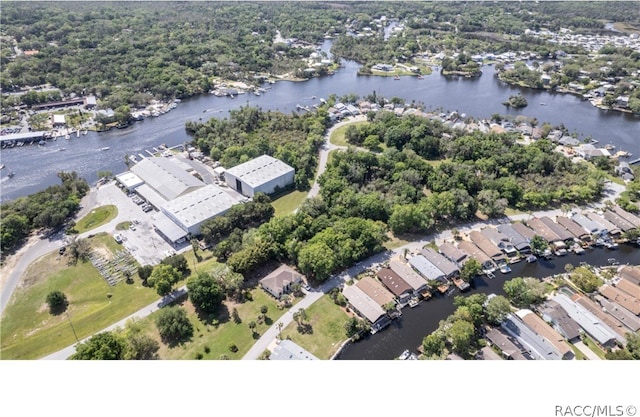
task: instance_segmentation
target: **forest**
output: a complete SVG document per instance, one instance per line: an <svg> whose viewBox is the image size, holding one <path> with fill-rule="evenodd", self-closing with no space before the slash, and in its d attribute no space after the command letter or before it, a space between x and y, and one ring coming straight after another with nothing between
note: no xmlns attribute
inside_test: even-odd
<svg viewBox="0 0 640 417"><path fill-rule="evenodd" d="M57 174L63 184L51 186L40 192L5 203L0 208L2 219L0 226L0 237L2 244L1 250L3 257L7 252L16 248L31 231L41 228L54 230L60 227L73 215L78 211L81 198L86 195L89 190L89 184L74 172L68 173L62 172Z"/></svg>

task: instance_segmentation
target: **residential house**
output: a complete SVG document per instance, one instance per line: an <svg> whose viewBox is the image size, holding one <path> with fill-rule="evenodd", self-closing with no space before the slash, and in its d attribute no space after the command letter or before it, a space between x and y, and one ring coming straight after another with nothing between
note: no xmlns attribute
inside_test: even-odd
<svg viewBox="0 0 640 417"><path fill-rule="evenodd" d="M538 308L544 320L552 325L554 329L570 342L580 341L580 327L577 322L570 317L564 308L555 301L551 300L547 300Z"/></svg>
<svg viewBox="0 0 640 417"><path fill-rule="evenodd" d="M602 310L614 317L626 327L633 332L640 330L640 318L621 306L617 303L611 301L600 295L595 295L594 298L595 302L601 306Z"/></svg>
<svg viewBox="0 0 640 417"><path fill-rule="evenodd" d="M485 337L491 344L501 350L505 358L511 360L527 360L530 358L525 348L517 346L505 332L499 328L493 328L486 333Z"/></svg>
<svg viewBox="0 0 640 417"><path fill-rule="evenodd" d="M389 319L384 309L376 302L359 288L355 285L348 285L344 287L342 292L351 308L377 328L389 323Z"/></svg>
<svg viewBox="0 0 640 417"><path fill-rule="evenodd" d="M555 222L547 216L543 216L538 219L544 224L563 241L573 241L574 237L569 231L559 224Z"/></svg>
<svg viewBox="0 0 640 417"><path fill-rule="evenodd" d="M474 244L495 262L505 260L505 256L500 249L487 238L480 232L474 230L469 233L469 237Z"/></svg>
<svg viewBox="0 0 640 417"><path fill-rule="evenodd" d="M482 228L481 233L508 256L513 256L517 255L517 250L511 242L509 237L498 230L491 227L487 227L483 229Z"/></svg>
<svg viewBox="0 0 640 417"><path fill-rule="evenodd" d="M627 293L636 298L640 299L640 285L636 284L626 278L622 278L614 285L619 289Z"/></svg>
<svg viewBox="0 0 640 417"><path fill-rule="evenodd" d="M468 258L468 254L458 248L452 244L447 242L445 242L438 247L440 253L453 262L459 265L463 265Z"/></svg>
<svg viewBox="0 0 640 417"><path fill-rule="evenodd" d="M276 345L273 348L271 355L269 356L269 360L319 360L318 358L298 345L292 341L287 339L282 340L278 340Z"/></svg>
<svg viewBox="0 0 640 417"><path fill-rule="evenodd" d="M397 297L398 302L403 304L408 302L413 294L413 288L399 275L389 268L381 268L376 274L376 275L384 285L388 289Z"/></svg>
<svg viewBox="0 0 640 417"><path fill-rule="evenodd" d="M563 354L549 341L535 332L523 322L519 316L509 313L501 324L502 329L526 347L529 354L536 360L559 360L563 359Z"/></svg>
<svg viewBox="0 0 640 417"><path fill-rule="evenodd" d="M530 310L526 309L521 309L515 314L535 333L549 342L561 355L562 359L573 359L575 355L572 349L565 341L562 335L561 335L550 326L540 317Z"/></svg>
<svg viewBox="0 0 640 417"><path fill-rule="evenodd" d="M265 277L260 280L260 286L267 292L279 299L281 296L290 292L294 284L298 283L302 283L304 276L287 265L283 264L278 268Z"/></svg>
<svg viewBox="0 0 640 417"><path fill-rule="evenodd" d="M612 223L624 232L635 229L636 228L633 224L622 217L616 213L610 210L605 210L603 213L603 217L607 220Z"/></svg>
<svg viewBox="0 0 640 417"><path fill-rule="evenodd" d="M526 253L530 251L530 245L527 239L525 238L514 229L511 224L502 224L496 227L500 232L508 237L511 243L515 248L518 251L522 253Z"/></svg>
<svg viewBox="0 0 640 417"><path fill-rule="evenodd" d="M605 284L600 287L598 291L608 299L612 301L617 303L631 312L635 315L640 315L640 300L633 296L615 287L613 287L607 284Z"/></svg>
<svg viewBox="0 0 640 417"><path fill-rule="evenodd" d="M623 279L625 279L636 285L640 285L640 267L636 266L625 266L618 271L618 275Z"/></svg>
<svg viewBox="0 0 640 417"><path fill-rule="evenodd" d="M615 225L596 213L589 212L586 213L586 217L593 221L601 226L601 233L607 233L611 235L619 235L622 231Z"/></svg>
<svg viewBox="0 0 640 417"><path fill-rule="evenodd" d="M515 222L511 224L511 226L514 230L529 242L532 240L535 235L535 232L524 224L520 222Z"/></svg>
<svg viewBox="0 0 640 417"><path fill-rule="evenodd" d="M410 285L415 293L419 293L427 289L428 285L427 281L407 264L406 261L396 258L390 260L389 264L389 268L401 277Z"/></svg>
<svg viewBox="0 0 640 417"><path fill-rule="evenodd" d="M383 308L389 305L394 303L395 299L394 295L390 292L378 281L372 277L368 276L357 281L355 285L360 289Z"/></svg>
<svg viewBox="0 0 640 417"><path fill-rule="evenodd" d="M626 342L625 336L629 329L613 316L604 311L600 305L589 298L575 293L571 298L575 303L580 305L599 320L610 329L615 332L617 340L622 343Z"/></svg>
<svg viewBox="0 0 640 417"><path fill-rule="evenodd" d="M600 344L604 346L614 346L616 340L620 340L620 336L614 330L604 323L597 317L579 303L575 302L565 294L559 294L551 298L565 309L570 317L577 322L586 333Z"/></svg>
<svg viewBox="0 0 640 417"><path fill-rule="evenodd" d="M496 266L492 259L481 250L472 242L463 240L458 242L458 247L481 264L483 270L490 270L495 268Z"/></svg>
<svg viewBox="0 0 640 417"><path fill-rule="evenodd" d="M537 235L542 237L546 241L551 244L557 247L563 247L562 239L555 233L545 224L538 218L534 218L527 220L527 226L531 228ZM562 242L562 246L557 246L561 244Z"/></svg>
<svg viewBox="0 0 640 417"><path fill-rule="evenodd" d="M636 227L640 227L640 217L637 216L623 209L620 206L616 205L613 208L614 212L625 219L626 220L631 223Z"/></svg>
<svg viewBox="0 0 640 417"><path fill-rule="evenodd" d="M569 218L564 216L557 216L556 221L573 235L574 237L584 241L591 241L591 234L585 230L580 225Z"/></svg>
<svg viewBox="0 0 640 417"><path fill-rule="evenodd" d="M450 279L460 274L460 270L457 265L452 262L441 254L430 248L420 249L420 254L422 254L425 258L439 269L445 274L446 278Z"/></svg>
<svg viewBox="0 0 640 417"><path fill-rule="evenodd" d="M442 282L446 282L446 277L445 273L436 266L421 255L415 255L409 259L409 264L418 272L428 281L432 280L436 280Z"/></svg>
<svg viewBox="0 0 640 417"><path fill-rule="evenodd" d="M598 234L602 231L602 226L581 214L577 213L570 218L584 229L584 230L593 235Z"/></svg>

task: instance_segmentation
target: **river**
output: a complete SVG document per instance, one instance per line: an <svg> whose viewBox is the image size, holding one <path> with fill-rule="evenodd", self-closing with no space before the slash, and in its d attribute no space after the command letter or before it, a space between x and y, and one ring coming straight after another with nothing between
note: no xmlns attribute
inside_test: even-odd
<svg viewBox="0 0 640 417"><path fill-rule="evenodd" d="M403 309L401 319L395 320L389 327L374 335L369 335L361 340L345 347L337 359L343 360L390 360L396 358L406 349L416 352L424 337L437 329L439 322L454 312L453 296L461 294L457 289L452 295L438 296L421 303L416 307ZM477 292L489 294L505 295L502 286L506 280L516 277L532 277L541 278L565 272L565 266L568 262L577 267L582 262L600 266L608 265L608 259L613 257L622 264L629 263L635 265L640 264L640 249L636 246L622 244L614 251L602 248L589 249L582 255L571 254L549 260L542 259L535 263L522 262L510 265L513 271L505 275L496 270L495 278L477 277L473 282L473 289L464 294L469 295Z"/></svg>
<svg viewBox="0 0 640 417"><path fill-rule="evenodd" d="M402 98L408 102L423 103L427 110L455 110L475 118L489 118L492 114L523 115L556 125L563 124L580 138L592 137L602 144L614 144L617 150L625 150L633 153L635 158L640 156L640 117L618 112L600 110L572 95L551 93L510 86L496 79L493 66L485 66L481 77L474 79L442 76L437 71L421 80L414 77L402 77L397 81L391 77L357 76L359 65L352 61L343 61L343 66L335 75L298 82L283 81L263 86L271 89L260 96L246 94L231 98L204 95L184 100L173 110L157 118L148 118L125 129L99 133L91 131L85 136L49 141L43 148L35 145L1 150L0 157L6 168L1 171L1 200L9 200L42 190L48 186L59 183L56 174L61 171L76 171L91 184L97 181L97 171L105 170L117 173L126 170L125 155L138 154L161 144L178 145L190 140L183 127L187 121L205 121L212 117L226 118L229 111L246 105L257 106L265 110L277 110L287 113L295 111L297 104L311 105L319 102L319 98L335 94L339 97L353 93L363 97L375 91L378 96ZM530 104L522 109L508 109L501 103L516 92L521 92ZM329 52L331 41L327 39L320 48L324 51ZM6 177L8 172L16 172L13 178ZM107 151L100 150L109 147Z"/></svg>

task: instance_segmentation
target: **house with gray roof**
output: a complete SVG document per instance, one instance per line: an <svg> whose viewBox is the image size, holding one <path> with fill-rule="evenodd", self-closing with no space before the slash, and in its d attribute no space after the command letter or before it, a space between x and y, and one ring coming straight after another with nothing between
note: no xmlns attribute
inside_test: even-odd
<svg viewBox="0 0 640 417"><path fill-rule="evenodd" d="M473 242L463 240L458 242L458 247L481 264L483 270L490 270L495 268L496 266L492 259L481 250Z"/></svg>
<svg viewBox="0 0 640 417"><path fill-rule="evenodd" d="M526 239L520 234L509 224L502 224L497 226L497 228L502 234L507 236L513 245L519 252L523 252L525 253L530 251L530 245L527 239Z"/></svg>
<svg viewBox="0 0 640 417"><path fill-rule="evenodd" d="M492 227L485 227L480 231L487 239L501 250L508 256L514 256L517 254L517 250L511 242L509 237L498 230Z"/></svg>
<svg viewBox="0 0 640 417"><path fill-rule="evenodd" d="M557 216L556 221L573 235L574 237L584 241L591 241L591 233L590 233L583 229L580 225L569 218L564 216Z"/></svg>
<svg viewBox="0 0 640 417"><path fill-rule="evenodd" d="M419 293L424 290L427 289L428 285L426 279L419 274L404 260L397 258L392 258L389 262L389 268L401 277L410 285L414 293Z"/></svg>
<svg viewBox="0 0 640 417"><path fill-rule="evenodd" d="M504 260L505 256L500 249L480 232L475 230L469 233L469 237L474 244L488 256L494 261Z"/></svg>
<svg viewBox="0 0 640 417"><path fill-rule="evenodd" d="M490 343L501 351L506 360L526 360L533 359L529 355L526 348L516 345L510 336L501 329L499 328L493 328L487 332L485 336Z"/></svg>
<svg viewBox="0 0 640 417"><path fill-rule="evenodd" d="M600 295L595 295L594 299L602 308L606 312L617 319L619 321L626 327L632 331L637 332L640 328L640 318L636 316L632 313L626 309L622 307L617 303L611 301Z"/></svg>
<svg viewBox="0 0 640 417"><path fill-rule="evenodd" d="M615 225L596 213L591 212L587 212L586 217L600 225L601 225L601 232L605 232L612 235L619 235L622 231Z"/></svg>
<svg viewBox="0 0 640 417"><path fill-rule="evenodd" d="M553 221L549 216L543 216L538 219L544 224L553 232L563 241L571 240L571 241L575 238L569 231L559 224Z"/></svg>
<svg viewBox="0 0 640 417"><path fill-rule="evenodd" d="M640 217L637 216L623 209L620 206L616 205L613 208L614 212L623 218L637 227L640 227Z"/></svg>
<svg viewBox="0 0 640 417"><path fill-rule="evenodd" d="M309 352L292 341L285 339L283 340L278 340L276 345L273 348L271 355L269 356L269 360L320 360Z"/></svg>
<svg viewBox="0 0 640 417"><path fill-rule="evenodd" d="M599 234L602 230L602 226L583 215L579 213L576 213L570 218L579 225L586 231L591 234Z"/></svg>
<svg viewBox="0 0 640 417"><path fill-rule="evenodd" d="M459 265L463 265L468 258L468 254L461 250L459 248L448 242L445 242L438 247L439 252L446 257L446 258Z"/></svg>
<svg viewBox="0 0 640 417"><path fill-rule="evenodd" d="M565 294L560 293L551 298L562 306L567 312L569 316L579 324L583 330L593 338L600 344L604 346L613 346L616 340L620 340L620 336L580 304L578 304L572 300Z"/></svg>
<svg viewBox="0 0 640 417"><path fill-rule="evenodd" d="M538 308L544 320L552 325L554 329L570 342L575 341L579 341L581 330L580 332L580 327L577 322L571 318L563 307L553 300L547 300Z"/></svg>
<svg viewBox="0 0 640 417"><path fill-rule="evenodd" d="M429 261L422 255L415 255L409 259L409 262L412 267L424 277L428 280L437 280L442 282L446 282L446 276L442 270Z"/></svg>
<svg viewBox="0 0 640 417"><path fill-rule="evenodd" d="M290 292L294 284L303 282L304 276L285 264L282 265L265 277L260 280L260 286L267 292L276 298L280 298L281 296Z"/></svg>
<svg viewBox="0 0 640 417"><path fill-rule="evenodd" d="M603 213L603 217L607 220L615 225L624 232L635 229L636 228L633 224L622 217L616 213L610 210L605 210Z"/></svg>
<svg viewBox="0 0 640 417"><path fill-rule="evenodd" d="M629 329L613 316L602 310L601 305L593 301L589 298L575 293L571 298L572 301L581 306L603 323L616 333L616 337L619 342L625 344L626 340L625 336Z"/></svg>
<svg viewBox="0 0 640 417"><path fill-rule="evenodd" d="M536 360L560 360L564 357L551 342L537 334L523 322L521 318L514 314L509 313L501 324L501 328L527 348L528 353Z"/></svg>
<svg viewBox="0 0 640 417"><path fill-rule="evenodd" d="M359 313L362 317L366 319L372 324L384 322L385 318L388 319L386 313L379 304L372 299L359 288L355 285L346 285L343 289L343 294L347 300L352 309Z"/></svg>
<svg viewBox="0 0 640 417"><path fill-rule="evenodd" d="M450 279L460 274L460 269L452 262L444 256L430 248L425 248L420 250L420 254L444 273L446 277Z"/></svg>
<svg viewBox="0 0 640 417"><path fill-rule="evenodd" d="M536 334L552 344L555 349L561 354L562 358L566 360L574 358L575 354L571 348L564 339L562 335L555 330L541 318L536 314L530 310L526 309L521 309L515 313L524 323L527 326Z"/></svg>

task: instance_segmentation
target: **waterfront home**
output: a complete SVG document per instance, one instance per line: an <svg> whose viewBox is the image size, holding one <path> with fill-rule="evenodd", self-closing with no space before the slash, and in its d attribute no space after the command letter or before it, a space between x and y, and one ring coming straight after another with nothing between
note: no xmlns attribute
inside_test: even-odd
<svg viewBox="0 0 640 417"><path fill-rule="evenodd" d="M458 242L458 247L481 264L483 270L490 270L495 269L496 265L488 255L487 255L479 248L472 242L463 240Z"/></svg>
<svg viewBox="0 0 640 417"><path fill-rule="evenodd" d="M506 333L499 328L493 328L486 333L485 337L488 342L500 350L505 358L509 360L528 360L525 354L529 355L524 348L518 347Z"/></svg>
<svg viewBox="0 0 640 417"><path fill-rule="evenodd" d="M615 287L613 287L607 284L603 284L598 290L604 296L611 301L617 303L631 312L635 315L640 315L640 300L637 298Z"/></svg>
<svg viewBox="0 0 640 417"><path fill-rule="evenodd" d="M589 298L575 293L571 298L576 304L580 305L599 320L616 334L616 340L621 343L625 343L626 341L625 335L628 333L628 329L618 320L613 316L604 311L600 305Z"/></svg>
<svg viewBox="0 0 640 417"><path fill-rule="evenodd" d="M536 333L524 323L520 317L514 314L509 313L501 324L502 329L506 331L509 335L519 341L522 345L526 347L529 354L536 360L559 360L563 359L563 354L557 350L555 346L546 339Z"/></svg>
<svg viewBox="0 0 640 417"><path fill-rule="evenodd" d="M636 227L640 227L640 217L637 216L623 209L620 206L616 205L613 208L614 212L626 220L631 223Z"/></svg>
<svg viewBox="0 0 640 417"><path fill-rule="evenodd" d="M620 335L588 310L580 303L575 302L565 294L560 293L551 298L563 307L571 318L576 321L585 332L602 346L614 346L616 340L620 341L624 341L624 337ZM586 298L576 294L578 299L584 299Z"/></svg>
<svg viewBox="0 0 640 417"><path fill-rule="evenodd" d="M260 286L267 292L278 299L284 295L289 293L295 284L299 284L303 282L303 275L299 273L290 267L284 264L282 265L265 277L260 280Z"/></svg>
<svg viewBox="0 0 640 417"><path fill-rule="evenodd" d="M372 324L372 330L374 329L378 330L388 324L389 324L390 320L385 311L381 306L359 288L355 285L348 285L344 287L342 292L346 299L351 309L358 313L362 317L367 320Z"/></svg>
<svg viewBox="0 0 640 417"><path fill-rule="evenodd" d="M563 307L553 300L548 300L538 307L544 321L550 323L557 332L570 342L580 341L580 327L577 322L571 318Z"/></svg>
<svg viewBox="0 0 640 417"><path fill-rule="evenodd" d="M439 252L448 259L455 263L459 265L463 265L468 258L468 254L458 248L449 242L445 242L438 247Z"/></svg>
<svg viewBox="0 0 640 417"><path fill-rule="evenodd" d="M442 282L446 282L446 277L445 273L432 263L426 259L423 255L415 255L409 259L410 265L418 272L428 281L432 280L436 280Z"/></svg>
<svg viewBox="0 0 640 417"><path fill-rule="evenodd" d="M368 276L361 279L354 284L369 297L381 306L382 309L389 305L394 303L395 299L394 295L390 292L378 281L372 277Z"/></svg>
<svg viewBox="0 0 640 417"><path fill-rule="evenodd" d="M591 234L582 228L580 225L569 218L564 216L557 216L555 220L575 237L583 241L591 241Z"/></svg>
<svg viewBox="0 0 640 417"><path fill-rule="evenodd" d="M425 248L420 250L420 254L426 258L430 262L443 272L446 277L450 279L458 275L459 275L460 271L456 264L452 262L444 256L430 248Z"/></svg>
<svg viewBox="0 0 640 417"><path fill-rule="evenodd" d="M536 314L530 310L526 309L521 309L515 313L532 331L550 343L560 354L563 359L573 359L575 355L572 349L565 341L563 337Z"/></svg>
<svg viewBox="0 0 640 417"><path fill-rule="evenodd" d="M530 246L528 240L526 239L513 228L511 224L502 224L496 227L502 234L508 236L509 240L516 250L522 253L526 253L530 251Z"/></svg>
<svg viewBox="0 0 640 417"><path fill-rule="evenodd" d="M475 230L469 233L469 237L474 244L495 262L505 260L505 256L500 249L480 232Z"/></svg>
<svg viewBox="0 0 640 417"><path fill-rule="evenodd" d="M577 213L570 218L579 225L586 231L591 234L600 234L602 227L597 223L593 221L585 216L581 214Z"/></svg>
<svg viewBox="0 0 640 417"><path fill-rule="evenodd" d="M640 285L640 267L636 266L625 266L618 271L618 275L623 279L625 279L636 285Z"/></svg>
<svg viewBox="0 0 640 417"><path fill-rule="evenodd" d="M619 235L621 232L620 228L619 228L601 216L596 213L589 212L586 213L586 217L593 221L601 226L601 233L607 233L613 235Z"/></svg>
<svg viewBox="0 0 640 417"><path fill-rule="evenodd" d="M399 275L389 268L381 268L376 274L376 275L385 287L395 295L399 303L406 304L410 299L413 294L413 288Z"/></svg>
<svg viewBox="0 0 640 417"><path fill-rule="evenodd" d="M531 228L537 235L541 236L544 240L553 245L557 248L560 248L565 246L561 238L555 233L545 224L538 218L534 218L527 220L527 226Z"/></svg>
<svg viewBox="0 0 640 417"><path fill-rule="evenodd" d="M622 217L616 213L610 210L605 210L603 213L603 217L607 220L612 223L624 232L637 228L633 224Z"/></svg>
<svg viewBox="0 0 640 417"><path fill-rule="evenodd" d="M402 277L405 282L410 285L414 292L415 293L419 293L427 289L428 285L427 281L419 274L408 265L405 260L394 258L389 261L389 268L401 277Z"/></svg>
<svg viewBox="0 0 640 417"><path fill-rule="evenodd" d="M511 242L509 237L498 230L491 227L486 227L481 230L481 233L508 256L513 256L517 255L517 250Z"/></svg>
<svg viewBox="0 0 640 417"><path fill-rule="evenodd" d="M636 333L640 328L640 318L634 315L629 311L618 304L612 301L608 300L604 297L600 295L595 295L594 299L601 307L607 313L614 317L630 330Z"/></svg>
<svg viewBox="0 0 640 417"><path fill-rule="evenodd" d="M615 283L615 287L627 293L636 298L640 299L640 285L636 284L629 280L625 278L621 278Z"/></svg>
<svg viewBox="0 0 640 417"><path fill-rule="evenodd" d="M563 241L573 241L574 237L569 231L559 224L555 222L547 216L543 216L538 219L544 224Z"/></svg>
<svg viewBox="0 0 640 417"><path fill-rule="evenodd" d="M524 224L520 222L515 222L510 226L518 233L528 241L530 242L533 238L535 236L535 232Z"/></svg>
<svg viewBox="0 0 640 417"><path fill-rule="evenodd" d="M269 360L320 360L309 352L292 341L287 339L282 340L276 340L276 344L273 348L271 355L269 356Z"/></svg>

